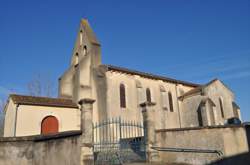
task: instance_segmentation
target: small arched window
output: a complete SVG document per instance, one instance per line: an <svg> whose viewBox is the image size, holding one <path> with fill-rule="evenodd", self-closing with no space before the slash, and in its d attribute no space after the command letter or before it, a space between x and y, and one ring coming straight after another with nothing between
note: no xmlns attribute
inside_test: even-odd
<svg viewBox="0 0 250 165"><path fill-rule="evenodd" d="M75 61L74 65L77 66L79 62L79 56L77 52L75 55Z"/></svg>
<svg viewBox="0 0 250 165"><path fill-rule="evenodd" d="M79 36L80 46L81 46L83 42L83 33L84 32L80 31L80 38Z"/></svg>
<svg viewBox="0 0 250 165"><path fill-rule="evenodd" d="M220 109L222 118L224 118L224 112L223 107L223 103L221 98L219 98Z"/></svg>
<svg viewBox="0 0 250 165"><path fill-rule="evenodd" d="M120 84L120 107L122 108L126 108L126 93L124 84Z"/></svg>
<svg viewBox="0 0 250 165"><path fill-rule="evenodd" d="M146 98L148 102L149 102L153 101L151 99L151 92L149 88L147 88L146 91Z"/></svg>
<svg viewBox="0 0 250 165"><path fill-rule="evenodd" d="M86 44L83 48L83 55L84 57L87 53L87 48Z"/></svg>
<svg viewBox="0 0 250 165"><path fill-rule="evenodd" d="M173 112L173 101L171 92L168 92L169 106L170 112Z"/></svg>

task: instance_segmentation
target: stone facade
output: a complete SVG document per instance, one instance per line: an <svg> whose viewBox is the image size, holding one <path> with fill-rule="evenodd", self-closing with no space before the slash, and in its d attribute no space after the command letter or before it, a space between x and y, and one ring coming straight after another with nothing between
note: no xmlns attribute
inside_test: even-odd
<svg viewBox="0 0 250 165"><path fill-rule="evenodd" d="M93 121L96 122L115 117L121 117L125 120L129 119L142 122L142 115L140 111L140 104L147 101L146 91L150 90L150 101L155 102L156 115L159 119L156 124L156 129L169 128L177 128L202 126L211 125L223 125L226 119L233 117L240 117L240 112L239 107L233 109L234 97L233 92L224 85L220 80L216 79L207 84L203 85L182 81L123 68L109 65L103 65L101 62L101 50L100 43L97 39L87 20L82 20L73 52L70 68L59 78L59 97L73 99L76 103L83 98L90 98L95 99L93 115ZM121 94L120 87L122 84L125 88L125 97L126 106L121 106ZM222 99L222 108L218 100ZM220 110L223 109L223 118Z"/></svg>

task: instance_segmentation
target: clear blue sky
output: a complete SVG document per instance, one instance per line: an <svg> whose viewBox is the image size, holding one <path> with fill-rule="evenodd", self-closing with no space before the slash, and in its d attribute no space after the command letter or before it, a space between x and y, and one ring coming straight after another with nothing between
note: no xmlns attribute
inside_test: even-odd
<svg viewBox="0 0 250 165"><path fill-rule="evenodd" d="M41 1L31 0L22 1L2 0L0 4L0 97L4 97L11 91L26 93L26 85L37 73L50 76L54 83L57 83L57 79L65 70L69 66L71 54L81 17L87 17L102 44L102 55L103 63L116 65L167 76L178 79L201 83L205 83L216 77L220 79L230 87L236 93L236 99L242 110L243 120L250 120L250 0L244 0L174 0L105 0L57 1L45 0Z"/></svg>

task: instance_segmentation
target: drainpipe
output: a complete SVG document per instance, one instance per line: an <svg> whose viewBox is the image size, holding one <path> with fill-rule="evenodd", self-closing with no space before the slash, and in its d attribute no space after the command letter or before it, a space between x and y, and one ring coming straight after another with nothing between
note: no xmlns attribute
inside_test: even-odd
<svg viewBox="0 0 250 165"><path fill-rule="evenodd" d="M16 133L17 121L17 115L19 104L17 104L16 109L15 119L14 130L14 137L16 137Z"/></svg>
<svg viewBox="0 0 250 165"><path fill-rule="evenodd" d="M178 98L177 87L177 83L175 86L177 100L178 114L180 126L180 128L182 128L181 123L180 110L179 102Z"/></svg>

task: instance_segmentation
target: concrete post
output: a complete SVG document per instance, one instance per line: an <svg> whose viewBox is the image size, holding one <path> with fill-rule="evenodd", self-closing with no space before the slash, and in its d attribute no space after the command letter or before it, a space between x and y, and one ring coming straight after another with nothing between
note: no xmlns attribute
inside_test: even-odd
<svg viewBox="0 0 250 165"><path fill-rule="evenodd" d="M94 165L94 161L93 144L93 130L92 126L93 116L93 103L96 101L92 99L83 99L79 101L79 103L81 106L81 128L82 132L81 143L81 156L80 165Z"/></svg>
<svg viewBox="0 0 250 165"><path fill-rule="evenodd" d="M148 162L158 162L159 160L159 152L151 148L152 147L156 145L156 141L155 126L155 120L158 120L156 119L155 118L155 114L154 107L155 103L151 102L147 102L140 104L140 105L142 109L143 122L144 130L144 135L146 147L146 158Z"/></svg>

